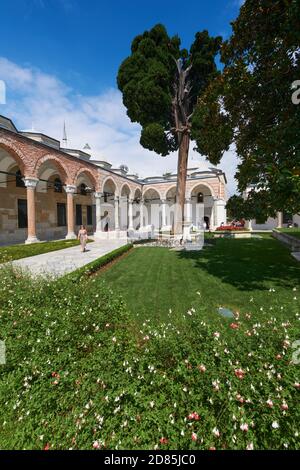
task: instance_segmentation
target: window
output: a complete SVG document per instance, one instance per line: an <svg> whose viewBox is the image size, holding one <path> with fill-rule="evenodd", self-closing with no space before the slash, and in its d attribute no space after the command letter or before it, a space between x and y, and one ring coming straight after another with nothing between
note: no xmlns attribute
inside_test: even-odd
<svg viewBox="0 0 300 470"><path fill-rule="evenodd" d="M204 196L202 192L199 192L197 196L197 203L203 203L204 201Z"/></svg>
<svg viewBox="0 0 300 470"><path fill-rule="evenodd" d="M82 205L76 204L76 225L82 225Z"/></svg>
<svg viewBox="0 0 300 470"><path fill-rule="evenodd" d="M54 183L54 192L58 193L62 193L63 186L61 180L59 178L55 178Z"/></svg>
<svg viewBox="0 0 300 470"><path fill-rule="evenodd" d="M86 194L87 196L87 187L83 182L80 186L80 194L85 196Z"/></svg>
<svg viewBox="0 0 300 470"><path fill-rule="evenodd" d="M104 195L104 203L107 203L108 201L108 197L109 193L105 192L104 191L103 197Z"/></svg>
<svg viewBox="0 0 300 470"><path fill-rule="evenodd" d="M18 228L27 228L27 200L19 199L18 200Z"/></svg>
<svg viewBox="0 0 300 470"><path fill-rule="evenodd" d="M87 207L87 225L93 225L92 209L92 207L93 206L89 205Z"/></svg>
<svg viewBox="0 0 300 470"><path fill-rule="evenodd" d="M66 204L64 203L57 203L57 226L66 226Z"/></svg>
<svg viewBox="0 0 300 470"><path fill-rule="evenodd" d="M20 170L19 169L16 173L16 187L25 187L25 184L22 178L23 178Z"/></svg>

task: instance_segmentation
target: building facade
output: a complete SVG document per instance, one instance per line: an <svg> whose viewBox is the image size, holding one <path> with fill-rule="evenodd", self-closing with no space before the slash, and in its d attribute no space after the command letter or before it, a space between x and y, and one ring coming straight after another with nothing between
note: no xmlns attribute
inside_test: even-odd
<svg viewBox="0 0 300 470"><path fill-rule="evenodd" d="M136 175L129 175L126 168L113 168L108 162L91 159L91 154L81 150L62 148L59 141L40 133L32 131L18 131L10 119L0 116L0 244L18 243L67 238L74 238L80 225L86 225L89 232L100 238L126 235L128 230L142 232L149 222L149 207L154 204L159 208L157 226L162 231L172 227L173 217L172 207L175 201L176 187L176 174L141 179ZM203 204L204 218L207 224L212 230L226 221L226 177L222 171L214 168L202 171L198 168L188 169L186 192L185 219L187 223L195 223L195 203Z"/></svg>
<svg viewBox="0 0 300 470"><path fill-rule="evenodd" d="M275 217L270 217L265 220L253 219L246 222L246 227L252 231L256 231L272 230L278 228L286 228L294 226L295 227L300 227L300 214L290 214L286 212L278 212ZM244 190L243 197L245 199L247 199L249 192L253 190L253 186L249 186L245 192Z"/></svg>

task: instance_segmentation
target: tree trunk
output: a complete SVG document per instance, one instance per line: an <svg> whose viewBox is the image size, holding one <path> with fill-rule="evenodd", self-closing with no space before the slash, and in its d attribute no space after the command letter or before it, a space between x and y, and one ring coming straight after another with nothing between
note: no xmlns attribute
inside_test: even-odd
<svg viewBox="0 0 300 470"><path fill-rule="evenodd" d="M176 202L174 218L174 235L182 235L183 233L184 212L185 202L186 182L187 176L188 156L189 150L190 136L188 132L184 132L181 137L181 140L178 153L177 181L176 196Z"/></svg>

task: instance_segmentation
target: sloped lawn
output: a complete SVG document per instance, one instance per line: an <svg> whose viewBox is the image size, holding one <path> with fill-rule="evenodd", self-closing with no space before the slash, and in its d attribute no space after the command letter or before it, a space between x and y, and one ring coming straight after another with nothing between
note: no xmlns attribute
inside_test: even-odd
<svg viewBox="0 0 300 470"><path fill-rule="evenodd" d="M300 238L300 228L284 228L282 229L276 229L279 231L287 234L297 238Z"/></svg>

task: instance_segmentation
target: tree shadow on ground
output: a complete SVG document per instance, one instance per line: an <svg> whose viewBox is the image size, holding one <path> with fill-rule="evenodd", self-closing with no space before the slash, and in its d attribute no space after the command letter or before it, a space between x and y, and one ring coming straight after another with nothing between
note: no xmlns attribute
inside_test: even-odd
<svg viewBox="0 0 300 470"><path fill-rule="evenodd" d="M261 239L222 239L216 240L215 246L206 247L201 251L182 251L178 252L178 256L183 259L191 260L194 267L198 268L217 278L223 282L232 285L238 289L243 291L256 290L265 290L270 288L270 285L285 288L291 288L300 284L300 264L291 256L290 252L286 247L276 240L271 238L263 238Z"/></svg>

